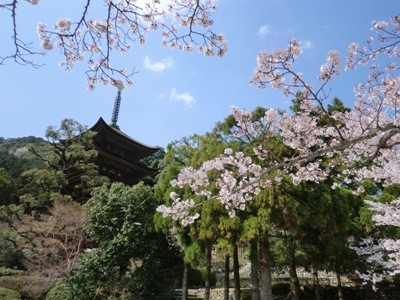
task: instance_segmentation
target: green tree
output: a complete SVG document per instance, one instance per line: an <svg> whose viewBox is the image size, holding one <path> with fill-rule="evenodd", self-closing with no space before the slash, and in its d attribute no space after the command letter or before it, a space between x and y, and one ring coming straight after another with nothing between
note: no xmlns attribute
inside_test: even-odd
<svg viewBox="0 0 400 300"><path fill-rule="evenodd" d="M25 172L21 175L23 188L21 190L21 195L28 194L37 201L39 206L47 205L57 198L64 197L80 202L84 202L88 197L93 188L104 184L108 184L108 178L99 175L97 167L93 161L97 154L93 142L93 137L96 133L89 131L86 127L71 119L63 119L59 127L49 126L46 131L45 136L48 142L45 147L38 148L33 145L30 149L44 164L43 168L32 169Z"/></svg>
<svg viewBox="0 0 400 300"><path fill-rule="evenodd" d="M253 296L254 299L272 299L272 281L271 276L272 268L269 241L269 232L272 226L271 219L271 210L273 206L270 202L267 189L255 197L252 202L246 205L246 214L242 217L243 227L242 237L238 237L250 247L250 256L252 268ZM235 133L239 128L234 117L231 115L226 118L223 123L218 123L213 132L225 136L224 140L232 141L236 141L244 153L249 156L257 163L264 166L274 161L282 159L284 155L290 155L286 147L284 147L282 141L277 137L271 124L263 119L267 109L260 107L256 107L251 114L251 121L257 123L253 135L246 131L238 138ZM253 149L263 144L264 149L268 149L268 156L264 161L260 161L256 156Z"/></svg>
<svg viewBox="0 0 400 300"><path fill-rule="evenodd" d="M240 299L240 282L238 256L237 246L238 247L241 228L238 217L234 218L236 222L226 222L226 219L229 218L228 213L223 206L218 200L214 199L201 206L200 218L191 228L191 232L192 238L201 241L204 245L206 256L206 275L205 286L206 290L205 299L209 299L210 295L211 257L212 247L218 242L223 245L227 243L220 243L224 238L230 246L226 250L231 249L234 260L233 268L234 270L234 281L235 299ZM217 155L222 154L225 148L239 149L239 145L237 141L233 140L227 141L223 139L223 135L219 135L214 132L205 134L200 140L199 146L193 154L189 163L194 167L199 167L206 161L215 158ZM215 189L215 180L217 180L217 173L210 172L211 183L210 190Z"/></svg>
<svg viewBox="0 0 400 300"><path fill-rule="evenodd" d="M93 191L92 196L85 205L87 212L86 226L88 234L97 244L96 248L83 258L76 272L71 279L75 299L86 299L96 297L118 296L128 292L139 299L145 299L161 297L165 292L166 282L171 283L170 279L175 277L176 268L171 268L171 265L165 265L168 260L163 261L156 257L159 251L164 251L176 259L179 253L171 244L166 244L165 236L154 232L153 219L156 203L151 188L142 184L132 187L128 187L120 183L113 183L110 188L104 186L97 188ZM169 258L169 263L173 263L174 259ZM174 287L168 285L168 290ZM150 274L155 271L158 274Z"/></svg>
<svg viewBox="0 0 400 300"><path fill-rule="evenodd" d="M297 185L293 185L290 178L284 178L280 185L273 188L274 198L278 200L274 217L274 222L277 232L280 232L283 239L283 247L279 249L278 261L289 266L292 287L291 291L292 299L299 299L299 285L296 270L296 266L302 266L314 273L315 277L317 299L318 297L318 271L323 269L335 271L338 275L352 273L357 266L354 252L347 247L347 240L349 236L357 233L357 227L355 223L361 203L361 199L344 188L332 190L329 181L317 184L306 182Z"/></svg>
<svg viewBox="0 0 400 300"><path fill-rule="evenodd" d="M20 270L24 268L23 263L23 254L18 250L14 241L11 237L13 234L10 229L7 223L3 223L3 219L0 223L0 244L2 245L0 248L0 267L11 269L16 269ZM0 213L3 214L7 208L2 206L0 209Z"/></svg>
<svg viewBox="0 0 400 300"><path fill-rule="evenodd" d="M213 158L222 153L226 147L238 148L236 141L226 142L215 131L201 136L195 135L170 144L164 159L165 167L160 176L156 191L159 199L163 199L163 202L168 205L170 202L169 194L174 191L183 197L194 196L185 188L181 190L171 186L170 181L175 178L181 169L185 167L197 167L201 166L203 162ZM179 239L185 252L192 254L194 244L197 250L200 245L204 254L206 267L205 278L205 299L209 299L210 295L211 269L211 260L212 248L221 237L221 224L220 220L223 216L228 217L227 213L219 201L213 200L198 208L202 218L194 224L183 228L178 222L171 222L167 227L173 226L180 236ZM191 265L196 265L197 261L191 261L191 255L185 255L185 270ZM186 299L187 284L183 284L183 299ZM240 286L235 289L240 293ZM211 191L214 187L212 183L210 187ZM234 265L236 269L240 266ZM209 175L213 178L213 173ZM185 279L186 283L189 280Z"/></svg>
<svg viewBox="0 0 400 300"><path fill-rule="evenodd" d="M159 204L164 203L170 204L171 200L169 196L171 192L183 193L175 187L171 186L170 182L177 176L182 168L189 164L189 161L198 145L199 145L200 137L196 135L189 137L185 137L178 141L171 142L167 147L167 151L161 164L161 171L158 177L157 185L155 187L155 196ZM186 255L186 250L193 242L189 234L190 228L182 226L180 223L175 221L170 218L163 218L161 213L157 213L154 217L156 229L161 232L167 235L171 235L171 231L175 232L178 241L183 251L185 252L183 264L182 283L182 300L186 300L188 296L189 272L191 263L193 262L190 255Z"/></svg>
<svg viewBox="0 0 400 300"><path fill-rule="evenodd" d="M9 173L3 168L0 168L0 205L5 205L13 203L15 203L15 184L13 179Z"/></svg>

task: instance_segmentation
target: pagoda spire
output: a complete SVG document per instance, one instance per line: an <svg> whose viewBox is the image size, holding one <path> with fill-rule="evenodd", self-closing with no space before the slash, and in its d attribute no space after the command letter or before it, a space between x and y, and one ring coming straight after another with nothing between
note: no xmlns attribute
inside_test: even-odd
<svg viewBox="0 0 400 300"><path fill-rule="evenodd" d="M115 128L119 129L119 127L117 124L120 107L121 101L121 90L118 90L118 93L116 98L115 99L112 116L111 118L111 122L110 126L114 127Z"/></svg>

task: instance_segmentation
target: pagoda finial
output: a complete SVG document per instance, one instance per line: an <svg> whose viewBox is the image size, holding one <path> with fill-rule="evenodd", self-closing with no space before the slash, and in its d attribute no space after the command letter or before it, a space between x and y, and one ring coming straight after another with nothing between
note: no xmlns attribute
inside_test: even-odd
<svg viewBox="0 0 400 300"><path fill-rule="evenodd" d="M113 111L111 119L111 126L115 127L115 128L119 129L119 127L117 124L120 107L121 101L121 90L118 90L118 93L116 98L115 99Z"/></svg>

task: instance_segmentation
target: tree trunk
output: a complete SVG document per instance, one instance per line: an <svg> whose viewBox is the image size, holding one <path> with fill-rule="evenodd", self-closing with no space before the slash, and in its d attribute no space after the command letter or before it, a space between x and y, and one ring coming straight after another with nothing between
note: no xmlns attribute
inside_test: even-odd
<svg viewBox="0 0 400 300"><path fill-rule="evenodd" d="M207 244L206 247L206 263L205 282L205 289L204 300L209 300L210 298L210 288L211 270L212 251L212 246L211 244Z"/></svg>
<svg viewBox="0 0 400 300"><path fill-rule="evenodd" d="M238 253L238 248L236 244L234 246L233 261L234 281L234 300L240 300L241 295L240 286L239 262Z"/></svg>
<svg viewBox="0 0 400 300"><path fill-rule="evenodd" d="M295 261L294 263L293 260L290 264L290 291L291 299L294 300L299 300L300 292L300 286L297 274Z"/></svg>
<svg viewBox="0 0 400 300"><path fill-rule="evenodd" d="M251 272L252 292L252 300L260 300L259 281L259 265L258 248L257 239L252 239L250 243L250 254L249 256L251 264Z"/></svg>
<svg viewBox="0 0 400 300"><path fill-rule="evenodd" d="M188 278L189 264L185 262L184 263L183 275L182 284L182 295L181 299L183 300L187 300L188 298Z"/></svg>
<svg viewBox="0 0 400 300"><path fill-rule="evenodd" d="M316 267L314 265L313 267L313 278L314 282L315 294L316 300L321 300L320 293L320 286L319 282L318 271Z"/></svg>
<svg viewBox="0 0 400 300"><path fill-rule="evenodd" d="M230 255L228 254L226 254L225 259L224 277L224 300L229 300L229 282L230 264Z"/></svg>
<svg viewBox="0 0 400 300"><path fill-rule="evenodd" d="M290 284L290 295L292 300L298 300L299 298L300 290L300 286L297 274L296 266L295 253L295 247L294 243L293 238L289 236L286 240L287 244L287 248L289 256L290 261L289 264Z"/></svg>
<svg viewBox="0 0 400 300"><path fill-rule="evenodd" d="M340 272L337 272L337 283L338 281L337 285L338 295L338 300L343 300L343 290L341 281L341 277Z"/></svg>
<svg viewBox="0 0 400 300"><path fill-rule="evenodd" d="M260 300L273 300L272 289L271 269L270 262L270 253L268 235L266 232L265 235L260 237Z"/></svg>

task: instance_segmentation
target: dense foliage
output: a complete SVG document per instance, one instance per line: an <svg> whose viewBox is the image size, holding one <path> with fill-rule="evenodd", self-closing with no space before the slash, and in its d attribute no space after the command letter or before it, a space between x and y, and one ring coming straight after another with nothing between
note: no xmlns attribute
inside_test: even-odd
<svg viewBox="0 0 400 300"><path fill-rule="evenodd" d="M29 274L65 279L64 286L71 298L160 298L169 296L165 283L170 274L164 272L174 259L181 259L176 237L183 252L182 298L187 297L188 265L199 267L205 265L205 300L210 298L212 253L217 247L225 256L225 292L229 286L230 256L233 260L235 299L241 298L238 247L249 248L252 271L253 299L272 299L272 268L287 268L290 274L290 297L299 300L300 293L297 269L302 265L313 273L315 298L320 300L319 270L330 270L336 273L338 284L337 296L342 300L341 277L357 274L364 280L392 282L400 272L399 205L400 164L399 71L400 16L396 15L389 21L373 21L372 29L378 37L368 39L364 45L349 44L345 70L356 70L359 65L370 66L368 80L355 86L356 98L353 108L348 109L337 99L330 100L329 82L340 73L340 53L334 50L328 52L326 62L320 67L316 83L307 82L302 73L295 70L295 63L303 53L300 41L292 39L286 48L271 52L261 51L250 83L262 89L269 86L295 98L292 113L260 108L251 113L233 106L231 115L211 133L182 139L169 145L164 158L164 169L158 179L155 199L152 188L143 184L128 188L100 176L93 161L97 154L92 144L93 133L73 120L64 119L59 128L49 127L45 147L22 148L20 140L0 139L1 235L6 244L0 258L4 266L22 267ZM88 62L88 87L91 91L97 83L111 84L120 90L132 83L125 68L114 68L111 63L112 53L129 51L131 41L145 42L148 31L162 28L163 45L190 51L196 46L205 56L222 55L228 50L224 37L207 29L213 24L211 16L216 10L216 0L175 0L161 10L161 1L153 1L142 6L130 1L104 1L105 18L100 20L87 19L92 1L87 1L80 19L76 23L67 18L60 18L52 31L40 23L37 29L43 50L60 47L66 61L60 64L70 71L76 62ZM13 38L15 52L0 58L0 64L9 59L25 64L35 64L25 58L37 53L18 38L15 20L17 0L0 5L13 17ZM1 280L23 288L20 280L10 276ZM180 28L167 18L167 12L174 12ZM156 225L164 234L155 231L153 221L157 201ZM79 184L71 185L71 178L79 174ZM75 217L61 219L62 212L69 212ZM35 6L39 0L27 0ZM31 144L38 141L34 138L28 138ZM41 160L33 159L28 150Z"/></svg>
<svg viewBox="0 0 400 300"><path fill-rule="evenodd" d="M157 204L152 191L155 178L146 178L146 183L131 187L118 183L110 184L108 179L99 175L96 165L92 162L97 153L91 142L93 134L74 120L64 119L59 127L50 126L46 132L47 141L30 137L26 139L2 139L1 151L8 154L1 157L6 168L0 168L1 201L0 214L0 238L3 245L0 252L0 263L3 268L2 276L13 276L13 280L19 282L15 287L19 292L25 277L15 276L13 269L20 269L22 273L31 274L43 279L47 283L37 290L45 293L52 282L58 282L49 294L49 299L67 299L65 295L73 299L87 299L88 295L105 298L122 296L135 299L168 298L180 277L181 271L181 252L172 238L155 230L153 224L153 218ZM150 167L156 167L163 155L161 151L141 162ZM80 174L80 181L71 185L69 178L76 173ZM175 285L171 279L175 277ZM27 153L19 149L26 149Z"/></svg>
<svg viewBox="0 0 400 300"><path fill-rule="evenodd" d="M353 247L361 236L397 237L398 233L394 228L378 232L373 226L372 215L359 196L353 194L350 186L331 190L329 182L293 184L290 176L283 176L281 183L264 188L246 207L231 216L216 199L197 207L200 216L198 222L186 227L170 219L160 218L160 213L155 213L158 203L170 203L169 193L180 193L184 197L193 193L188 189L181 191L174 186L174 179L184 167L197 167L221 153L228 147L251 155L252 148L259 143L268 143L273 157L280 158L294 154L275 135L239 138L234 134L240 127L231 115L222 122L218 122L214 130L202 136L195 135L170 144L165 154L161 152L142 162L161 167L159 176L132 187L89 176L91 180L86 186L92 193L84 205L79 204L76 190L66 188L65 177L71 167L95 173L95 168L85 164L85 157L91 157L90 136L73 143L58 143L65 135L59 135L61 129L72 138L81 133L79 125L72 121L64 122L60 128L51 127L48 132L53 144L40 143L29 147L33 153L27 156L33 164L14 178L2 168L3 197L12 194L14 185L20 185L19 201L5 200L1 207L2 215L1 237L4 246L0 253L1 267L18 268L26 272L55 279L62 278L48 294L48 299L86 299L89 294L91 298L106 299L111 297L125 299L169 299L176 288L180 287L187 267L187 284L213 286L216 272L212 270L211 253L218 256L220 262L233 260L234 281L237 292L236 297L240 297L240 280L237 248L247 249L253 272L253 297L258 297L259 289L266 284L261 274L275 270L289 270L292 299L297 299L301 293L297 269L303 267L318 276L318 271L332 271L341 276L353 276L356 270L365 271L365 260L349 247L348 238L353 238ZM394 185L384 189L366 180L364 186L366 196L373 200L378 196L381 203L389 203L398 197L398 187ZM260 120L267 110L258 107L253 113L253 121ZM336 99L330 111L343 109L340 100ZM264 122L259 133L265 133L270 124ZM14 155L11 161L17 162L26 159ZM218 184L216 180L210 186L210 191L216 190ZM209 172L210 178L218 179L217 172ZM229 172L240 173L233 164ZM17 142L19 149L28 146ZM151 186L156 183L155 194ZM293 110L298 109L294 100ZM40 184L39 177L46 181ZM34 182L26 178L37 178Z"/></svg>

